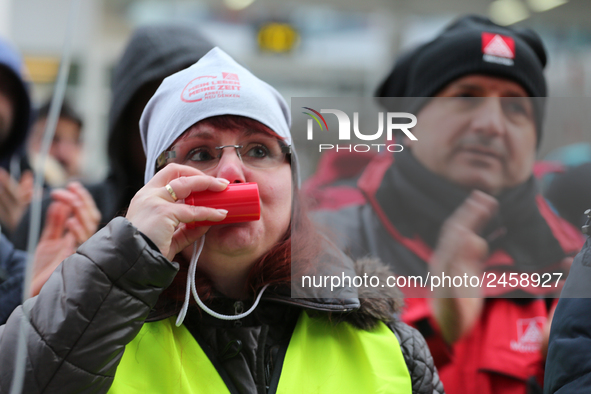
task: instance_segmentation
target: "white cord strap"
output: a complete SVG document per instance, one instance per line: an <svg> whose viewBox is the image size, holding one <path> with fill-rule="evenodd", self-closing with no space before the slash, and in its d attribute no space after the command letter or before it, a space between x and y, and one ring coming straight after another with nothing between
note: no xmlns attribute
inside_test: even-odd
<svg viewBox="0 0 591 394"><path fill-rule="evenodd" d="M200 299L197 293L196 288L195 281L197 262L203 249L205 239L205 235L202 235L198 249L197 247L197 242L195 242L192 256L188 271L185 300L177 318L176 326L180 326L184 320L188 309L191 293L199 306L207 313L212 316L222 320L236 320L244 318L253 312L257 306L264 292L268 286L268 284L264 286L256 298L255 302L249 310L243 313L236 315L224 315L216 312L207 307Z"/></svg>

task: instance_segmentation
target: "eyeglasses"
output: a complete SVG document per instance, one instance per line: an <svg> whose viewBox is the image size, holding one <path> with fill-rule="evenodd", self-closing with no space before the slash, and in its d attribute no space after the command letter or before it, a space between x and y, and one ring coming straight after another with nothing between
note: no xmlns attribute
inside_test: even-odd
<svg viewBox="0 0 591 394"><path fill-rule="evenodd" d="M187 165L191 166L201 171L210 170L216 168L223 154L225 148L234 148L235 153L243 164L248 167L258 169L268 169L277 167L285 162L287 156L291 154L291 146L283 145L278 141L264 143L260 142L250 142L239 145L229 145L215 146L200 142L197 144L186 141L164 152L158 157L156 165L156 172L167 164L172 163Z"/></svg>

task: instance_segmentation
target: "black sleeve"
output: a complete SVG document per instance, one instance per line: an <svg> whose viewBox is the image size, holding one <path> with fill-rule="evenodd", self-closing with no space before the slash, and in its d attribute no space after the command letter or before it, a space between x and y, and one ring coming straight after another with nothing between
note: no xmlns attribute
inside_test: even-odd
<svg viewBox="0 0 591 394"><path fill-rule="evenodd" d="M440 379L428 346L422 335L415 329L397 320L389 324L400 343L401 349L409 371L412 383L412 392L419 394L445 394L443 385Z"/></svg>
<svg viewBox="0 0 591 394"><path fill-rule="evenodd" d="M574 261L557 306L552 322L546 366L544 393L591 393L591 314L591 291L591 241L588 239L583 248Z"/></svg>
<svg viewBox="0 0 591 394"><path fill-rule="evenodd" d="M13 245L5 238L3 234L0 234L0 325L4 324L13 310L22 303L22 299L26 262L26 253L14 249Z"/></svg>
<svg viewBox="0 0 591 394"><path fill-rule="evenodd" d="M6 325L0 327L0 393L8 393L12 379L18 339L21 328L21 319L25 319L24 333L26 337L27 349L24 393L104 393L109 390L125 347L138 333L162 291L169 286L178 271L178 264L169 261L161 254L150 246L136 228L122 217L115 219L81 246L76 253L62 262L43 287L39 295L28 300L13 312Z"/></svg>

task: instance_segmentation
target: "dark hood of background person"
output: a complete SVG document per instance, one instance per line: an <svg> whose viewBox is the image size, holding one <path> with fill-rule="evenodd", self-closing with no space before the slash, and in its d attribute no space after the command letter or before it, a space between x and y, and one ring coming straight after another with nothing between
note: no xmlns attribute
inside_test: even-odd
<svg viewBox="0 0 591 394"><path fill-rule="evenodd" d="M112 100L109 114L108 145L109 171L106 181L86 186L93 197L102 217L101 227L117 215L121 214L137 191L143 186L145 160L139 130L139 120L143 109L164 78L195 63L214 46L194 28L186 26L170 26L163 25L141 27L134 32L112 76ZM28 237L29 214L27 214L11 237L13 242L18 249L25 249ZM50 202L48 197L44 202L42 221Z"/></svg>
<svg viewBox="0 0 591 394"><path fill-rule="evenodd" d="M214 46L196 30L190 27L172 26L146 26L136 30L113 74L112 85L112 102L109 115L109 134L108 151L110 168L109 179L117 188L120 197L114 208L118 211L126 207L133 196L143 185L145 160L139 130L139 120L145 106L164 78L191 65L196 62ZM114 213L105 219L109 219L118 212Z"/></svg>
<svg viewBox="0 0 591 394"><path fill-rule="evenodd" d="M24 144L31 121L31 103L29 95L29 87L23 75L24 67L22 60L18 54L12 47L2 40L0 40L0 91L9 96L12 101L14 114L12 126L6 139L0 138L0 166L10 171L10 161L13 155L19 151L24 151Z"/></svg>
<svg viewBox="0 0 591 394"><path fill-rule="evenodd" d="M12 127L8 130L0 130L0 165L10 171L12 157L18 157L19 150L24 148L24 143L30 123L31 107L27 84L22 76L23 64L21 59L15 50L2 40L0 40L0 92L12 102L13 110L13 120ZM26 254L15 250L2 232L0 234L0 325L4 324L11 311L22 302L22 284L25 276Z"/></svg>
<svg viewBox="0 0 591 394"><path fill-rule="evenodd" d="M546 50L538 34L529 29L498 26L485 17L472 15L459 19L448 26L434 39L406 52L399 58L390 74L377 89L375 95L382 106L389 108L387 97L404 97L415 98L408 101L405 110L416 115L426 103L429 97L433 97L451 82L463 76L477 74L505 78L516 82L526 90L530 97L539 97L533 101L538 139L538 147L541 136L545 99L540 99L547 96L547 87L543 71L547 61ZM498 57L489 53L498 53ZM495 46L495 49L484 49Z"/></svg>

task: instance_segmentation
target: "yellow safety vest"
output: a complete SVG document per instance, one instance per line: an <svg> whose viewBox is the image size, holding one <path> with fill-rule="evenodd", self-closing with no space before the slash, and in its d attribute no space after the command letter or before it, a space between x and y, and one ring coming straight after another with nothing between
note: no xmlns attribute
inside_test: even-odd
<svg viewBox="0 0 591 394"><path fill-rule="evenodd" d="M310 317L306 312L302 312L292 335L284 360L276 392L281 394L288 393L381 393L412 393L411 379L397 338L382 321L371 331L360 330L347 323L334 324L322 317ZM134 340L127 345L109 394L139 394L162 393L188 394L207 393L229 393L228 388L213 365L192 335L184 326L175 327L175 316L165 320L145 324Z"/></svg>

